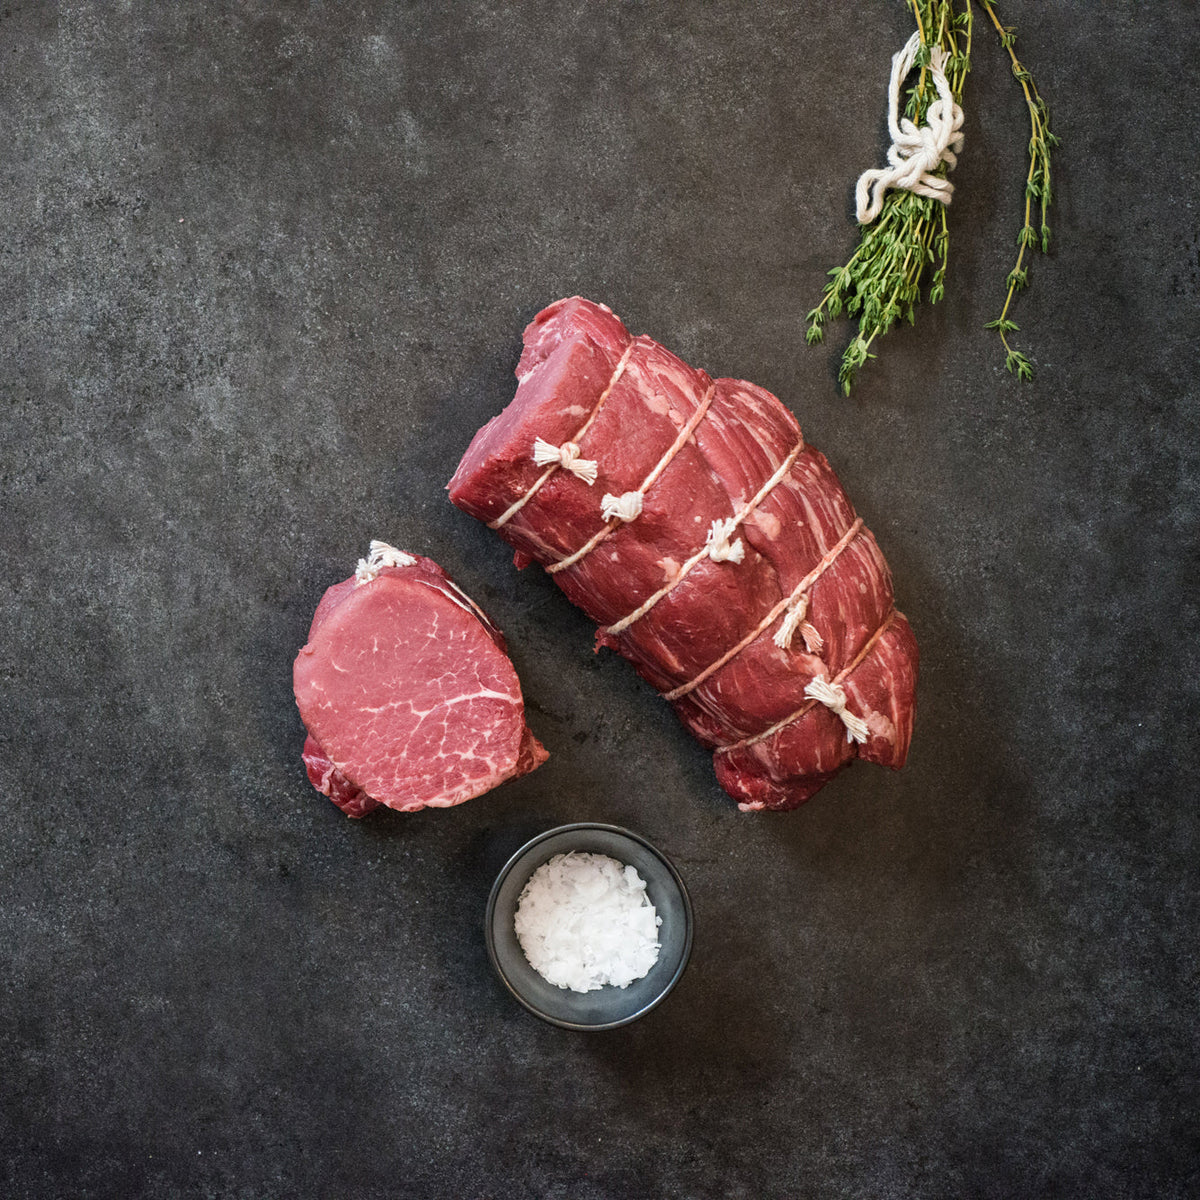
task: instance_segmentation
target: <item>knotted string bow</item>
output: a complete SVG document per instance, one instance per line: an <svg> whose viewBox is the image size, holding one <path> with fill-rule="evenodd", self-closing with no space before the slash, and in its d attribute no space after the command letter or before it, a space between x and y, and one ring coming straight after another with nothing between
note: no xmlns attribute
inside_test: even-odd
<svg viewBox="0 0 1200 1200"><path fill-rule="evenodd" d="M940 46L931 51L930 68L939 99L930 104L925 115L926 124L918 127L910 118L899 118L899 101L901 85L915 63L922 42L919 32L913 34L904 48L894 56L890 81L888 124L893 143L887 154L890 167L866 170L859 178L856 189L857 219L862 224L868 224L879 217L888 188L904 189L949 205L954 188L949 181L935 173L944 161L952 170L963 147L963 111L954 99L944 70L947 54Z"/></svg>

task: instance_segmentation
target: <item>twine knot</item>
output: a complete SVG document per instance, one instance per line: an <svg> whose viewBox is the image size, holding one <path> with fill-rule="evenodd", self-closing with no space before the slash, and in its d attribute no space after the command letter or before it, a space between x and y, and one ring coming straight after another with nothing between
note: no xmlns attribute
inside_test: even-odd
<svg viewBox="0 0 1200 1200"><path fill-rule="evenodd" d="M909 118L899 118L899 97L902 83L913 67L921 42L920 33L914 33L904 48L893 57L889 91L888 125L893 144L886 153L890 167L866 170L858 180L856 190L857 220L867 225L880 215L887 190L891 188L904 189L949 205L954 188L948 180L936 174L943 163L952 170L963 147L963 111L955 101L945 73L946 53L940 46L932 49L930 61L931 76L939 96L926 110L924 125L919 127Z"/></svg>
<svg viewBox="0 0 1200 1200"><path fill-rule="evenodd" d="M818 654L823 649L824 643L819 631L806 620L809 598L806 593L801 593L791 604L780 627L776 632L773 639L775 645L781 649L788 649L797 630L801 632L807 650L812 654Z"/></svg>
<svg viewBox="0 0 1200 1200"><path fill-rule="evenodd" d="M630 491L617 496L607 492L602 499L602 515L606 521L616 519L625 522L631 522L641 515L643 508L643 493L639 491Z"/></svg>
<svg viewBox="0 0 1200 1200"><path fill-rule="evenodd" d="M714 520L706 538L706 546L709 558L715 562L731 561L735 563L742 563L744 556L744 545L739 537L730 544L729 537L737 529L738 523L737 518L732 518Z"/></svg>
<svg viewBox="0 0 1200 1200"><path fill-rule="evenodd" d="M574 474L590 486L595 483L597 476L597 461L580 458L580 446L574 442L569 441L559 446L555 446L538 437L534 443L533 458L537 465L558 465Z"/></svg>
<svg viewBox="0 0 1200 1200"><path fill-rule="evenodd" d="M828 708L841 719L847 730L847 741L862 743L868 740L869 728L865 720L846 709L847 698L844 688L839 684L830 682L823 676L816 676L805 688L806 697L816 700Z"/></svg>
<svg viewBox="0 0 1200 1200"><path fill-rule="evenodd" d="M369 547L369 553L367 557L359 560L355 572L356 584L360 585L374 580L384 567L406 567L414 565L417 561L414 557L379 540L371 540Z"/></svg>

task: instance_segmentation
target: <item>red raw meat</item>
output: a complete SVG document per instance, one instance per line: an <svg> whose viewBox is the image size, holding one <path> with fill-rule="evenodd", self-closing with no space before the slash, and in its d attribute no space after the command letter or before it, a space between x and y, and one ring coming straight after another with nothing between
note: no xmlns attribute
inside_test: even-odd
<svg viewBox="0 0 1200 1200"><path fill-rule="evenodd" d="M825 457L806 443L794 418L774 396L749 382L709 378L647 337L633 337L607 307L576 297L550 305L526 328L515 399L476 434L448 487L453 504L493 526L515 549L518 567L535 560L548 569L567 596L602 626L596 641L620 652L671 702L682 721L713 752L719 781L744 809L789 809L805 801L855 757L899 768L911 739L918 655L911 628L894 606L890 572L872 534L862 525Z"/></svg>
<svg viewBox="0 0 1200 1200"><path fill-rule="evenodd" d="M314 616L307 641L294 663L294 692L308 735L302 754L309 780L349 816L360 817L382 804L401 811L457 805L540 765L549 756L525 724L522 692L501 633L435 562L373 542L370 557L360 562L357 574L325 591Z"/></svg>

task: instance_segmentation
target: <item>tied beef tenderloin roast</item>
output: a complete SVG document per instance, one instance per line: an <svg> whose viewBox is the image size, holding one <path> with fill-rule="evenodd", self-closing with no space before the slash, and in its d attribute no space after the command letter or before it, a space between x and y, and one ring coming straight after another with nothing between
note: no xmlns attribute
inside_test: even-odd
<svg viewBox="0 0 1200 1200"><path fill-rule="evenodd" d="M382 804L401 811L458 805L540 765L548 754L525 724L522 691L499 630L434 561L402 552L381 542L372 542L370 557L359 562L355 575L325 591L314 616L307 641L294 662L294 692L308 736L302 754L310 782L348 815L359 818Z"/></svg>
<svg viewBox="0 0 1200 1200"><path fill-rule="evenodd" d="M620 652L673 706L686 727L713 753L718 780L744 810L795 808L856 757L897 768L905 761L913 724L918 649L907 621L894 607L890 571L872 535L855 512L825 457L806 443L795 419L770 392L742 380L712 379L645 336L633 337L607 307L576 297L549 305L526 328L515 399L476 434L448 488L454 505L484 521L515 548L518 567L536 560L600 627L596 641Z"/></svg>

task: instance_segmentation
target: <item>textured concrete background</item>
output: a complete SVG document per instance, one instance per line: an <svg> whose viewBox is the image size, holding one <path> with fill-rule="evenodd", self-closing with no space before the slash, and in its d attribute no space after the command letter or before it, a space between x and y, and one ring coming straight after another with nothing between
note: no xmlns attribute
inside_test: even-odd
<svg viewBox="0 0 1200 1200"><path fill-rule="evenodd" d="M983 324L996 313L1019 219L1026 128L1019 94L991 34L979 25L945 301L884 342L850 402L831 379L846 330L807 350L802 317L857 237L848 207L854 178L881 158L887 61L911 31L902 3L734 3L17 3L0 11L0 403L0 698L0 1192L9 1197L1180 1197L1200 1194L1197 1048L1198 358L1200 99L1195 6L1185 2L1005 4L1061 134L1055 248L1015 313L1038 379L1017 386ZM857 766L796 814L741 816L714 783L707 758L620 659L590 654L591 627L536 570L518 576L498 539L448 505L442 490L473 430L509 399L521 327L545 302L576 291L602 301L694 363L771 387L828 455L886 552L924 653L916 743L902 774ZM303 779L289 667L323 587L346 575L373 535L438 558L507 630L548 766L458 810L348 822ZM588 1038L546 1028L510 1002L488 971L480 919L495 867L527 833L581 818L632 825L676 858L698 914L694 961L673 998L629 1030Z"/></svg>

